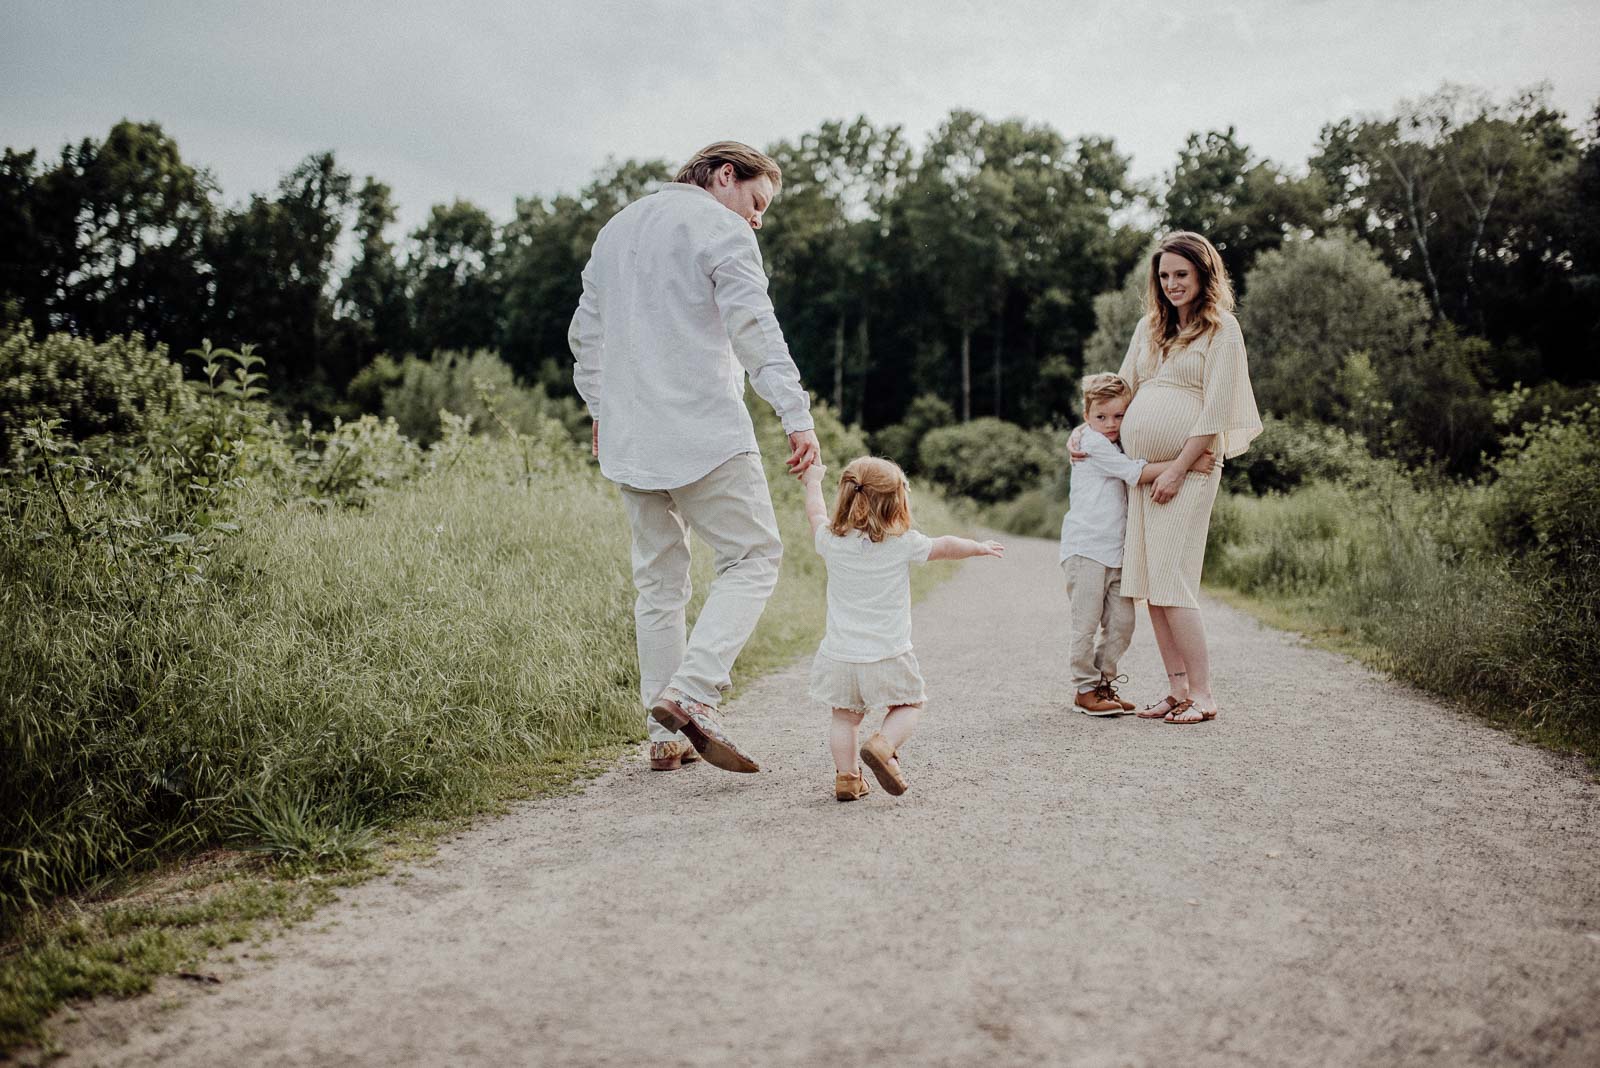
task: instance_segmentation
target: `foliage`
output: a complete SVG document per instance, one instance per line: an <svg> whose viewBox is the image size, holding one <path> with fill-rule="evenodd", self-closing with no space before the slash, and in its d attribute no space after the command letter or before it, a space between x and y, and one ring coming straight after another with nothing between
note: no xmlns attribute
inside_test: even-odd
<svg viewBox="0 0 1600 1068"><path fill-rule="evenodd" d="M894 461L909 473L920 472L920 448L923 440L929 431L954 424L956 414L949 404L937 396L924 394L911 403L902 422L883 428L872 436L872 445L877 454Z"/></svg>
<svg viewBox="0 0 1600 1068"><path fill-rule="evenodd" d="M983 503L992 503L1011 499L1033 484L1052 461L1052 450L1041 435L992 417L983 417L967 423L931 430L923 437L919 452L920 466L926 474L954 492Z"/></svg>
<svg viewBox="0 0 1600 1068"><path fill-rule="evenodd" d="M1134 219L1201 229L1215 240L1253 307L1260 257L1321 232L1347 232L1465 334L1489 341L1476 374L1488 388L1590 380L1589 355L1600 340L1600 251L1589 205L1600 173L1600 138L1574 130L1537 88L1504 102L1450 86L1382 118L1331 122L1306 174L1256 155L1229 130L1194 133L1159 186L1139 189L1110 138L1066 136L1046 125L955 110L919 145L893 125L837 120L770 147L787 178L761 237L777 311L805 381L840 412L871 430L899 424L917 396L941 396L964 417L988 413L1031 427L1069 420L1074 383L1085 368L1118 364L1136 301L1097 303L1136 267L1153 234ZM576 192L517 198L507 220L465 200L435 206L410 234L392 234L396 210L389 187L373 176L355 177L326 152L305 157L272 189L229 207L205 171L185 159L157 124L122 123L51 158L11 148L0 159L0 300L44 334L63 328L97 341L133 332L182 353L209 337L251 342L275 363L274 402L322 424L363 411L345 387L378 356L495 349L521 380L556 398L572 395L566 332L593 237L616 212L671 177L665 160L612 160ZM1398 342L1332 332L1316 343L1322 305L1366 290L1339 282L1280 292L1310 302L1310 314L1246 324L1270 410L1357 425L1373 449L1440 458L1462 471L1476 463L1476 443L1377 432L1405 416L1395 397L1364 392L1365 409L1340 396L1350 352L1366 352L1374 373L1387 382ZM1338 320L1385 322L1360 308ZM332 254L342 241L354 251L343 263ZM1278 347L1273 326L1294 335Z"/></svg>
<svg viewBox="0 0 1600 1068"><path fill-rule="evenodd" d="M1260 256L1249 278L1249 293L1238 314L1249 346L1252 381L1260 408L1284 417L1307 417L1329 422L1344 420L1352 402L1339 393L1340 373L1350 353L1365 352L1382 376L1420 346L1428 312L1417 285L1395 278L1373 250L1346 234L1290 243Z"/></svg>
<svg viewBox="0 0 1600 1068"><path fill-rule="evenodd" d="M1494 480L1487 493L1484 506L1485 526L1498 547L1509 554L1527 554L1568 575L1600 573L1600 390L1590 390L1591 400L1568 412L1525 424L1507 439L1505 451L1492 466Z"/></svg>
<svg viewBox="0 0 1600 1068"><path fill-rule="evenodd" d="M1584 212L1578 178L1579 150L1575 135L1549 101L1548 86L1537 86L1499 104L1479 90L1447 84L1435 93L1399 104L1391 118L1343 120L1326 126L1310 167L1326 181L1338 218L1376 248L1397 275L1420 284L1435 313L1447 317L1465 331L1491 338L1498 346L1518 337L1540 349L1547 372L1555 377L1585 376L1585 349L1572 347L1578 337L1592 336L1600 315L1580 272L1572 270L1574 253L1582 248Z"/></svg>
<svg viewBox="0 0 1600 1068"><path fill-rule="evenodd" d="M541 387L518 384L512 369L493 352L481 350L473 352L441 351L428 360L409 356L398 362L386 356L379 357L353 380L350 394L366 411L375 411L396 422L400 433L424 446L436 441L441 434L440 412L469 417L477 427L498 435L507 428L523 433L542 434L547 420L557 420L576 438L588 439L588 415L568 396L554 402Z"/></svg>
<svg viewBox="0 0 1600 1068"><path fill-rule="evenodd" d="M59 420L58 432L77 442L109 434L129 438L141 436L161 419L170 418L194 403L192 391L184 382L180 368L167 357L164 346L147 348L140 337L116 337L99 344L65 334L52 334L37 342L27 327L0 340L0 461L11 456L17 444L14 429L42 420Z"/></svg>
<svg viewBox="0 0 1600 1068"><path fill-rule="evenodd" d="M1285 496L1220 498L1208 547L1207 578L1287 610L1289 619L1321 632L1345 635L1381 666L1428 691L1462 701L1493 720L1524 729L1549 742L1600 757L1600 582L1600 568L1564 569L1498 552L1478 553L1462 547L1482 520L1479 495L1449 486L1419 486L1404 478L1377 484L1314 483Z"/></svg>
<svg viewBox="0 0 1600 1068"><path fill-rule="evenodd" d="M1130 270L1119 288L1095 296L1094 305L1096 328L1084 348L1083 367L1085 374L1106 371L1115 372L1120 369L1135 330L1145 313L1144 302L1148 279L1148 267L1142 262Z"/></svg>
<svg viewBox="0 0 1600 1068"><path fill-rule="evenodd" d="M1382 464L1369 456L1362 442L1339 428L1305 420L1287 420L1266 414L1263 418L1263 430L1243 455L1225 463L1223 469L1224 486L1230 490L1258 495L1289 490L1308 482L1341 479Z"/></svg>
<svg viewBox="0 0 1600 1068"><path fill-rule="evenodd" d="M1250 149L1237 141L1234 128L1190 135L1171 174L1163 201L1167 230L1191 230L1207 235L1220 252L1230 277L1242 291L1257 257L1294 237L1304 237L1322 230L1326 195L1317 172L1303 178L1293 178L1269 161L1256 159Z"/></svg>
<svg viewBox="0 0 1600 1068"><path fill-rule="evenodd" d="M323 431L276 427L263 401L259 356L208 348L190 406L127 431L103 435L95 457L63 434L59 419L35 420L19 438L19 463L0 480L0 621L13 638L0 649L0 754L0 925L94 879L222 841L302 862L352 861L371 843L370 831L409 813L467 812L490 801L503 769L639 734L626 528L612 488L566 432L547 419L527 433L507 423L488 393L487 417L501 436L471 435L471 419L449 414L437 441L425 450L373 415ZM814 553L787 553L783 581L741 664L740 677L788 658L820 635L822 572ZM806 546L800 484L783 470L783 436L770 409L754 406L782 531L790 546ZM826 456L834 463L866 452L865 438L819 404L813 409ZM949 519L938 493L918 494L918 521L948 528ZM699 597L710 580L708 557L697 553Z"/></svg>

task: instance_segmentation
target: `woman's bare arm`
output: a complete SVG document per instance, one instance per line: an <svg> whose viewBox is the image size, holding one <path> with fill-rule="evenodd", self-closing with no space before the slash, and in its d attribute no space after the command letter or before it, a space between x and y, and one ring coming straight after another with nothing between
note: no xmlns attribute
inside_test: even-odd
<svg viewBox="0 0 1600 1068"><path fill-rule="evenodd" d="M1177 460L1172 461L1152 462L1146 463L1140 475L1139 484L1146 484L1154 481L1169 469L1176 465ZM1209 474L1215 464L1214 454L1208 449L1202 451L1199 457L1186 469L1192 473Z"/></svg>

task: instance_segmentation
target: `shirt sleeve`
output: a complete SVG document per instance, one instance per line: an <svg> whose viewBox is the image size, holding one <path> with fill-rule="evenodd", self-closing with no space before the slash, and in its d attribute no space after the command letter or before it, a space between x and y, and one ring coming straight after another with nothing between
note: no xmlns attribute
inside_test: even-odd
<svg viewBox="0 0 1600 1068"><path fill-rule="evenodd" d="M1106 476L1120 479L1131 486L1137 485L1146 462L1129 457L1100 433L1085 433L1083 440L1084 451L1089 455L1083 462L1089 469Z"/></svg>
<svg viewBox="0 0 1600 1068"><path fill-rule="evenodd" d="M737 358L746 370L757 393L774 408L787 434L814 429L807 395L780 328L768 294L768 283L753 230L741 221L724 227L713 239L709 250L715 303Z"/></svg>
<svg viewBox="0 0 1600 1068"><path fill-rule="evenodd" d="M933 540L920 532L915 530L911 530L901 537L907 556L907 562L913 564L926 564L933 545Z"/></svg>
<svg viewBox="0 0 1600 1068"><path fill-rule="evenodd" d="M828 525L818 526L813 538L814 549L822 557L826 558L833 536Z"/></svg>
<svg viewBox="0 0 1600 1068"><path fill-rule="evenodd" d="M1220 459L1232 458L1245 452L1251 442L1263 429L1249 377L1245 346L1237 320L1229 316L1213 338L1205 356L1202 409L1188 436L1220 435Z"/></svg>
<svg viewBox="0 0 1600 1068"><path fill-rule="evenodd" d="M603 334L596 280L595 258L592 254L582 273L582 292L577 310L570 324L568 335L569 347L575 359L573 377L575 387L587 406L591 418L598 419L600 408L603 359Z"/></svg>

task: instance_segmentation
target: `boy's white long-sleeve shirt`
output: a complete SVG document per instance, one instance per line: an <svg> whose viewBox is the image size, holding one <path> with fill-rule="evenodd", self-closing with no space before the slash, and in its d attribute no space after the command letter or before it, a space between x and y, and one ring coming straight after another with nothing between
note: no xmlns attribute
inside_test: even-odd
<svg viewBox="0 0 1600 1068"><path fill-rule="evenodd" d="M695 184L672 183L624 208L602 228L582 276L583 293L567 337L576 362L573 381L599 426L601 473L615 482L645 490L677 488L696 481L736 454L759 451L744 397L746 372L759 395L775 408L786 434L813 428L808 398L773 311L758 245L749 223Z"/></svg>
<svg viewBox="0 0 1600 1068"><path fill-rule="evenodd" d="M1129 458L1120 448L1099 432L1086 428L1081 439L1082 450L1088 455L1085 459L1070 465L1069 510L1064 517L1061 534L1060 561L1076 555L1092 559L1107 567L1121 568L1128 513L1127 488L1137 485L1146 461Z"/></svg>

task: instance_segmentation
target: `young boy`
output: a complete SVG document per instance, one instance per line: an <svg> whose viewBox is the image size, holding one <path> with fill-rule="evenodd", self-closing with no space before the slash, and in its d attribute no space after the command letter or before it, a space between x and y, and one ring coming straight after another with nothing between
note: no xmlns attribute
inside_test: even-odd
<svg viewBox="0 0 1600 1068"><path fill-rule="evenodd" d="M1121 699L1114 686L1118 661L1130 644L1134 627L1134 603L1120 594L1121 565L1128 510L1127 487L1153 482L1171 463L1138 461L1127 456L1120 447L1121 425L1133 395L1129 384L1116 374L1103 373L1086 376L1083 385L1085 427L1081 436L1081 447L1088 457L1071 465L1069 510L1062 523L1060 561L1066 578L1071 610L1069 657L1075 691L1074 706L1090 716L1118 716L1136 706ZM1211 452L1204 452L1190 470L1209 473L1214 461Z"/></svg>

